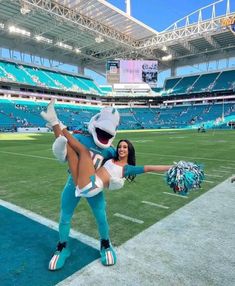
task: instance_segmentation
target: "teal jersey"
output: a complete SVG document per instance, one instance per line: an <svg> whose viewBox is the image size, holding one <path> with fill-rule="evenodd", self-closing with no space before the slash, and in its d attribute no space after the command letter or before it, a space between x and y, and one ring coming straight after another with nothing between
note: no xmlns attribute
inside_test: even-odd
<svg viewBox="0 0 235 286"><path fill-rule="evenodd" d="M90 151L91 155L94 165L95 169L98 169L102 164L103 160L105 160L113 158L116 156L116 151L114 147L110 147L103 149L99 147L95 144L93 139L91 135L73 134L74 139L75 138L85 146Z"/></svg>

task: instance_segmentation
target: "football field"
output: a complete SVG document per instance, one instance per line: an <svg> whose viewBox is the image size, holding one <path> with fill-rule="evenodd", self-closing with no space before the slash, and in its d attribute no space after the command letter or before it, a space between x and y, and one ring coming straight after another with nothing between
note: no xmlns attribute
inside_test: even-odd
<svg viewBox="0 0 235 286"><path fill-rule="evenodd" d="M199 133L195 130L191 131L172 130L168 131L123 132L118 133L114 145L122 138L126 138L132 141L136 149L137 165L150 164L171 164L175 161L184 160L203 164L206 176L201 189L192 192L187 196L175 196L171 189L167 186L164 180L164 174L144 174L137 177L133 183L127 183L123 189L116 191L106 191L107 209L112 243L116 246L120 245L202 194L234 174L235 166L234 143L235 134L234 130L222 131L208 131L204 133ZM52 134L0 134L0 160L1 164L0 173L0 199L16 205L52 220L58 223L60 204L60 195L67 178L67 164L61 164L53 157L51 146L54 139ZM82 199L76 210L72 224L73 229L94 238L98 239L97 229L94 218L85 199Z"/></svg>

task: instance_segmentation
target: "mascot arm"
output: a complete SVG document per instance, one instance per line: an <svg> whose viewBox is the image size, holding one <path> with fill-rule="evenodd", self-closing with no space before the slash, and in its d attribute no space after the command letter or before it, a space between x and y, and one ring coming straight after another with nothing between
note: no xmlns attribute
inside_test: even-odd
<svg viewBox="0 0 235 286"><path fill-rule="evenodd" d="M52 146L52 150L54 155L56 159L62 163L68 162L67 161L67 141L66 137L62 136L59 136L54 142ZM73 135L74 139L79 141L81 135L80 134L77 134Z"/></svg>
<svg viewBox="0 0 235 286"><path fill-rule="evenodd" d="M103 150L103 154L104 158L108 160L109 159L116 158L117 154L116 155L116 150L115 148L111 146L112 147L106 148L108 149Z"/></svg>

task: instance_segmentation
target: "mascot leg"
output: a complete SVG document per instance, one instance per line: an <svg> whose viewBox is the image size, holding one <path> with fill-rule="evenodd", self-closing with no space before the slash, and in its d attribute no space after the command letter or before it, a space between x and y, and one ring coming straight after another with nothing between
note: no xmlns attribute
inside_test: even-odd
<svg viewBox="0 0 235 286"><path fill-rule="evenodd" d="M117 257L113 247L112 246L109 237L109 227L107 219L106 210L106 204L103 192L101 192L95 196L87 199L90 206L96 219L97 224L101 241L100 251L101 259L101 263L106 266L110 266L116 264Z"/></svg>
<svg viewBox="0 0 235 286"><path fill-rule="evenodd" d="M54 271L60 269L65 265L66 259L70 256L71 252L68 245L69 235L71 224L71 220L75 209L80 199L80 197L76 198L74 194L75 190L75 187L71 176L70 176L67 181L66 185L62 194L61 201L61 213L59 227L59 236L60 240L58 244L57 243L57 248L49 263L49 270Z"/></svg>

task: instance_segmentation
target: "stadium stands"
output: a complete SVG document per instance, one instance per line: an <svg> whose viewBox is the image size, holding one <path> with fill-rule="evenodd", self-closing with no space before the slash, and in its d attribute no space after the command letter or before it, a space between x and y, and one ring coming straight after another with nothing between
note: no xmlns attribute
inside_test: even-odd
<svg viewBox="0 0 235 286"><path fill-rule="evenodd" d="M235 70L231 70L229 71L225 71L221 73L220 74L216 80L214 85L212 89L212 91L216 91L231 90L235 90Z"/></svg>
<svg viewBox="0 0 235 286"><path fill-rule="evenodd" d="M221 126L226 127L226 120L235 115L235 98L226 97L228 101L204 100L204 95L208 95L214 98L220 93L226 96L234 94L235 88L235 69L208 73L170 78L166 80L163 88L153 88L145 91L146 86L142 85L116 85L120 90L116 91L110 86L104 86L98 87L91 79L61 72L5 61L0 61L0 82L18 86L18 91L22 87L27 86L45 88L50 92L56 91L62 91L65 95L60 97L60 102L56 106L58 114L61 119L71 130L78 129L84 129L92 116L101 108L101 105L97 106L97 100L95 105L84 96L84 103L86 100L86 105L81 106L78 101L74 104L79 99L70 97L72 101L66 96L66 92L72 91L82 95L97 95L102 96L102 103L112 95L113 100L105 103L117 105L121 116L121 120L120 129L126 130L135 129L183 128L196 128L203 124L207 127L213 128ZM0 130L15 130L19 127L43 127L45 123L40 116L40 111L47 105L47 98L43 95L35 96L32 92L27 101L19 95L19 99L11 97L10 93L6 93L5 96L0 97ZM115 101L115 96L127 97L124 105L120 99ZM184 97L191 98L195 96L199 96L199 100L184 101ZM164 101L168 96L173 102ZM126 93L122 91L123 87L127 89ZM153 99L155 97L155 104L152 105ZM147 99L151 95L151 102ZM180 97L180 102L174 102L178 100ZM144 98L140 100L138 96ZM130 98L133 102L130 104ZM134 102L132 98L136 98Z"/></svg>
<svg viewBox="0 0 235 286"><path fill-rule="evenodd" d="M220 72L215 72L217 73L212 73L200 75L197 80L193 85L191 89L191 93L196 93L207 92L212 90L212 86L217 77L218 77L219 73Z"/></svg>
<svg viewBox="0 0 235 286"><path fill-rule="evenodd" d="M0 82L13 82L21 85L25 85L32 86L49 89L53 89L66 91L70 91L87 94L102 94L102 90L95 84L93 80L81 76L77 76L44 69L36 67L19 64L14 63L5 61L0 61Z"/></svg>
<svg viewBox="0 0 235 286"><path fill-rule="evenodd" d="M194 104L177 106L155 107L141 107L119 108L121 119L120 129L124 130L137 129L148 129L171 128L197 128L199 125L204 124L211 127L220 126L225 122L221 119L233 116L235 116L235 102L226 103ZM19 127L44 127L45 123L40 116L40 112L44 109L47 103L38 101L28 101L8 99L0 99L0 130L15 130ZM84 129L92 116L98 112L99 108L92 106L76 106L69 104L57 104L56 107L59 118L68 126L70 130L80 129Z"/></svg>
<svg viewBox="0 0 235 286"><path fill-rule="evenodd" d="M172 96L185 95L194 94L220 92L226 91L227 92L235 90L235 70L225 70L225 71L194 75L186 76L182 77L170 78L165 81L164 87L162 91L162 96Z"/></svg>
<svg viewBox="0 0 235 286"><path fill-rule="evenodd" d="M100 87L102 94L107 95L111 93L112 93L112 90L113 92L112 86L100 86Z"/></svg>

